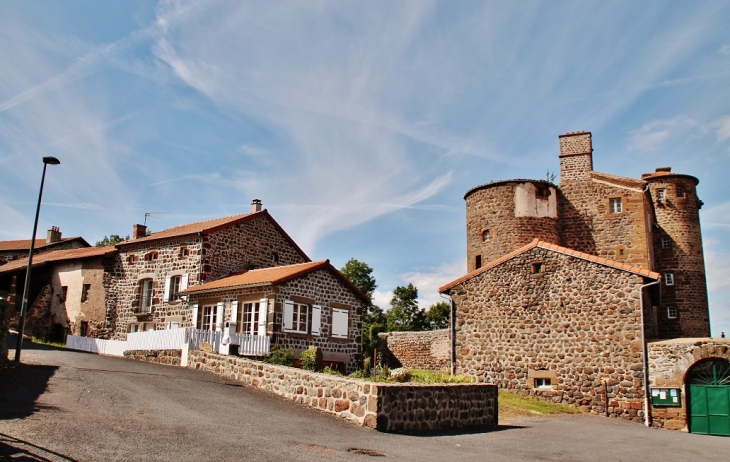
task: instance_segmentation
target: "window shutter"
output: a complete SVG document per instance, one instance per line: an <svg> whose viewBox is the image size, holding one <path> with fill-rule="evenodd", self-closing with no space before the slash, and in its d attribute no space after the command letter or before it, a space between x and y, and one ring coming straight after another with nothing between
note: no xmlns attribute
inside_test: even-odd
<svg viewBox="0 0 730 462"><path fill-rule="evenodd" d="M238 301L234 301L232 302L231 303L231 313L230 320L232 323L237 321Z"/></svg>
<svg viewBox="0 0 730 462"><path fill-rule="evenodd" d="M223 321L223 311L224 307L223 302L218 302L217 305L215 314L214 323L212 330L217 331L222 330L220 325Z"/></svg>
<svg viewBox="0 0 730 462"><path fill-rule="evenodd" d="M191 318L193 328L198 328L198 305L197 303L192 305L192 320Z"/></svg>
<svg viewBox="0 0 730 462"><path fill-rule="evenodd" d="M265 298L260 300L259 316L258 323L258 336L267 336L268 311L268 299Z"/></svg>
<svg viewBox="0 0 730 462"><path fill-rule="evenodd" d="M285 332L293 330L293 302L286 301L284 305L283 322L283 329Z"/></svg>
<svg viewBox="0 0 730 462"><path fill-rule="evenodd" d="M165 279L164 296L164 301L167 302L169 301L170 292L171 280L171 276L167 275Z"/></svg>
<svg viewBox="0 0 730 462"><path fill-rule="evenodd" d="M185 274L181 276L180 286L179 290L181 291L187 289L188 287L189 279L189 275L187 274Z"/></svg>
<svg viewBox="0 0 730 462"><path fill-rule="evenodd" d="M348 310L338 309L332 309L332 337L341 338L348 338L348 328L349 314Z"/></svg>
<svg viewBox="0 0 730 462"><path fill-rule="evenodd" d="M312 305L312 313L311 320L312 318L311 329L311 335L320 335L321 323L321 306L317 305Z"/></svg>

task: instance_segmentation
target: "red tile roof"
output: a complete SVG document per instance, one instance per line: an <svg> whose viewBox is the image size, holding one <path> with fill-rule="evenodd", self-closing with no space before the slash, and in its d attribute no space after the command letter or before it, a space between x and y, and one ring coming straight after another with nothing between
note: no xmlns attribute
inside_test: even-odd
<svg viewBox="0 0 730 462"><path fill-rule="evenodd" d="M491 262L486 265L451 282L439 288L439 292L443 293L448 291L459 284L491 269L523 253L536 247L554 251L578 258L594 262L603 265L630 272L646 277L654 279L660 279L660 274L635 265L623 263L574 250L554 244L535 239L531 243L524 246Z"/></svg>
<svg viewBox="0 0 730 462"><path fill-rule="evenodd" d="M641 180L639 180L632 178L598 172L593 171L591 174L592 179L609 183L613 184L617 186L625 187L641 191L643 191L644 187L646 183Z"/></svg>
<svg viewBox="0 0 730 462"><path fill-rule="evenodd" d="M85 259L86 258L104 256L114 254L118 250L114 247L89 247L85 248L70 249L51 251L33 256L33 268L42 266L48 263L69 260ZM26 268L28 263L28 257L14 260L4 265L0 266L0 273L9 273Z"/></svg>
<svg viewBox="0 0 730 462"><path fill-rule="evenodd" d="M29 251L32 240L28 239L26 240L14 240L0 241L0 251L23 250ZM59 241L48 244L45 243L46 237L37 237L35 243L35 248L38 249L45 247L56 245L70 241L80 239L88 247L90 246L81 236L61 238Z"/></svg>
<svg viewBox="0 0 730 462"><path fill-rule="evenodd" d="M191 287L180 292L184 294L194 294L236 288L253 286L276 285L307 274L320 269L327 269L353 290L356 295L367 303L370 303L369 298L362 293L349 280L330 264L328 259L319 261L290 265L252 270L239 274L226 277L199 285Z"/></svg>
<svg viewBox="0 0 730 462"><path fill-rule="evenodd" d="M685 174L677 173L669 171L657 171L655 172L642 174L642 180L650 180L663 177L683 177L691 179L697 183L699 183L699 179L693 176Z"/></svg>

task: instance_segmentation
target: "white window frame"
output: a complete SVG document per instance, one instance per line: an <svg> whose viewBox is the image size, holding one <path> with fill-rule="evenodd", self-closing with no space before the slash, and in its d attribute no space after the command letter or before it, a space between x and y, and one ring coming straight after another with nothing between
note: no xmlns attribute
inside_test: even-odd
<svg viewBox="0 0 730 462"><path fill-rule="evenodd" d="M667 236L663 236L661 239L661 245L662 249L669 249L673 246L671 245L672 243L671 238Z"/></svg>
<svg viewBox="0 0 730 462"><path fill-rule="evenodd" d="M217 304L210 304L202 306L201 312L200 327L201 330L214 331L217 329L215 324L216 320Z"/></svg>
<svg viewBox="0 0 730 462"><path fill-rule="evenodd" d="M332 329L331 336L334 338L338 338L345 339L349 338L349 310L346 309L332 308Z"/></svg>
<svg viewBox="0 0 730 462"><path fill-rule="evenodd" d="M285 304L283 330L286 332L309 334L309 326L310 306L305 304L297 303L288 300Z"/></svg>
<svg viewBox="0 0 730 462"><path fill-rule="evenodd" d="M141 279L139 285L139 311L143 313L148 313L152 311L153 299L153 279L148 278L146 279Z"/></svg>
<svg viewBox="0 0 730 462"><path fill-rule="evenodd" d="M238 309L240 312L240 319L238 322L237 329L239 333L252 335L256 335L258 331L258 327L260 312L260 301L248 301L238 304Z"/></svg>
<svg viewBox="0 0 730 462"><path fill-rule="evenodd" d="M667 306L667 318L670 319L676 319L678 314L677 307L673 305L669 305L671 306Z"/></svg>
<svg viewBox="0 0 730 462"><path fill-rule="evenodd" d="M622 213L623 209L622 204L622 198L618 197L619 198L609 198L609 207L610 213L615 214Z"/></svg>
<svg viewBox="0 0 730 462"><path fill-rule="evenodd" d="M657 190L657 200L659 201L663 201L666 197L666 189L662 188Z"/></svg>
<svg viewBox="0 0 730 462"><path fill-rule="evenodd" d="M675 283L674 274L669 272L664 274L665 280L665 285L668 286L673 286Z"/></svg>
<svg viewBox="0 0 730 462"><path fill-rule="evenodd" d="M165 277L164 301L166 302L179 300L181 297L179 292L188 288L188 282L189 278L188 274L172 274Z"/></svg>
<svg viewBox="0 0 730 462"><path fill-rule="evenodd" d="M549 377L544 377L540 378L534 378L534 388L542 389L551 388L552 388L552 379Z"/></svg>

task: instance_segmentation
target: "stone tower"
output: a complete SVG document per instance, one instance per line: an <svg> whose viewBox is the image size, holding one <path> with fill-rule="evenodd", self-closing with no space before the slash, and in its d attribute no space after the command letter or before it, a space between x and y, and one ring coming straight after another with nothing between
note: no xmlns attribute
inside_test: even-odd
<svg viewBox="0 0 730 462"><path fill-rule="evenodd" d="M657 308L656 316L658 338L695 337L710 337L709 311L702 240L698 213L702 203L697 196L696 189L699 180L693 176L671 172L671 167L657 168L656 172L642 175L642 179L647 182L652 200L656 221L652 231L653 241L654 270L662 274L660 304Z"/></svg>
<svg viewBox="0 0 730 462"><path fill-rule="evenodd" d="M470 272L530 242L536 238L553 243L559 243L556 187L552 183L542 180L517 179L492 182L472 188L465 194L467 222L467 271Z"/></svg>

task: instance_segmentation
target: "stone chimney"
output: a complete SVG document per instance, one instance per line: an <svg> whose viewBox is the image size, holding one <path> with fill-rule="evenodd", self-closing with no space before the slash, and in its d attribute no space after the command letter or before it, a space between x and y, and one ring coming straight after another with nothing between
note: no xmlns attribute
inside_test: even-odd
<svg viewBox="0 0 730 462"><path fill-rule="evenodd" d="M132 239L136 239L141 238L146 236L147 229L145 225L139 224L134 224L133 227Z"/></svg>
<svg viewBox="0 0 730 462"><path fill-rule="evenodd" d="M52 243L59 242L61 239L62 234L58 226L52 226L50 230L49 229L47 233L46 244L50 244Z"/></svg>
<svg viewBox="0 0 730 462"><path fill-rule="evenodd" d="M251 213L261 212L262 208L262 204L261 200L257 199L254 199L251 204Z"/></svg>
<svg viewBox="0 0 730 462"><path fill-rule="evenodd" d="M578 132L570 132L559 136L560 146L560 181L578 180L590 178L590 174L593 170L592 155L593 150L592 145L592 137L591 132L580 131Z"/></svg>

